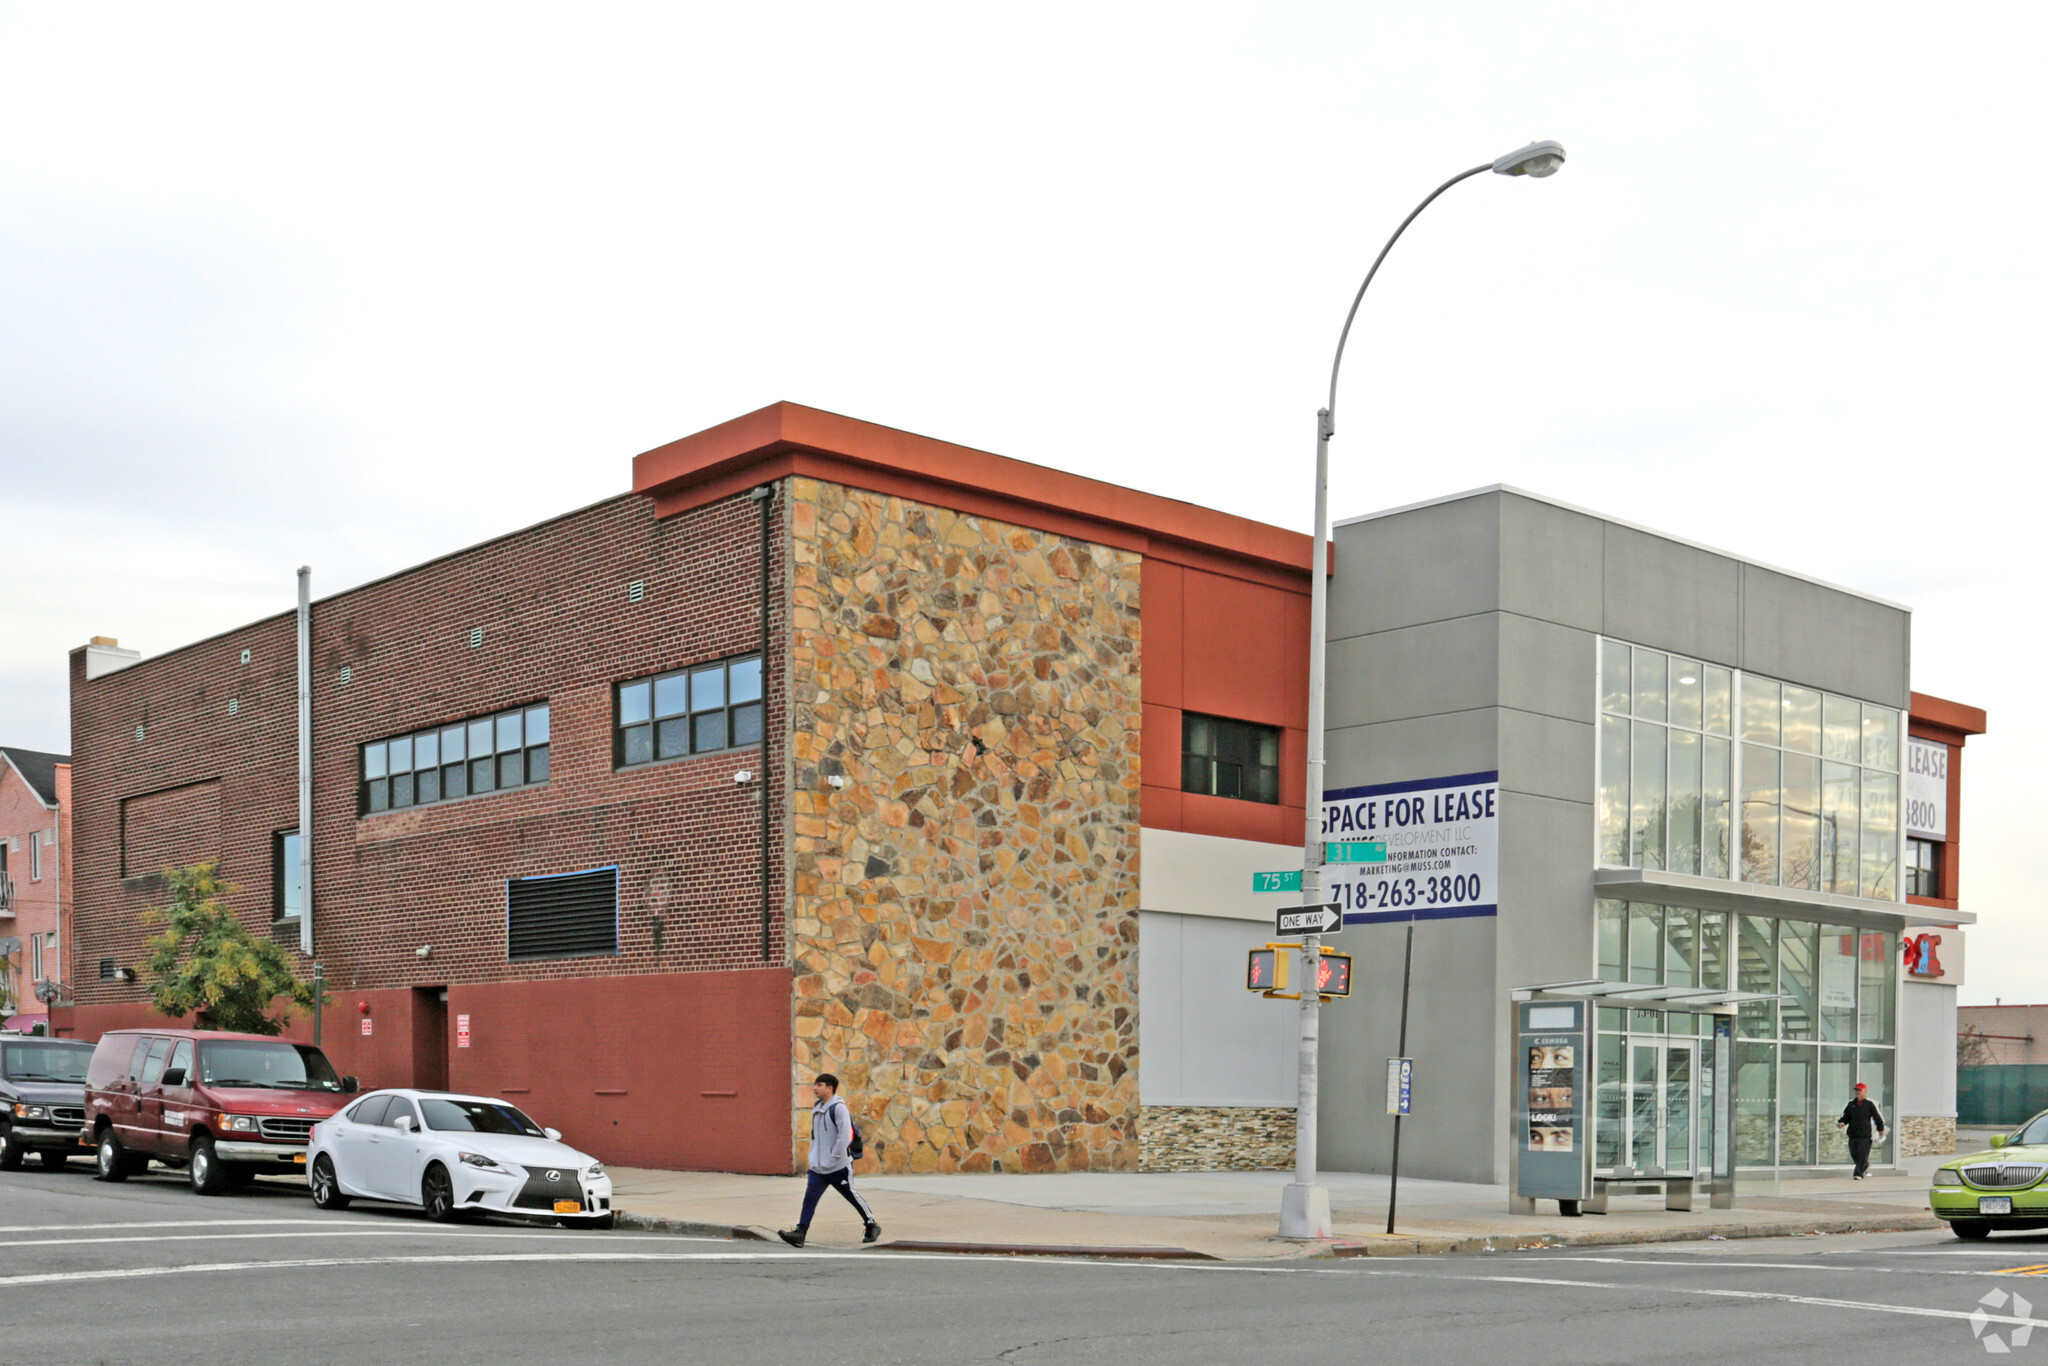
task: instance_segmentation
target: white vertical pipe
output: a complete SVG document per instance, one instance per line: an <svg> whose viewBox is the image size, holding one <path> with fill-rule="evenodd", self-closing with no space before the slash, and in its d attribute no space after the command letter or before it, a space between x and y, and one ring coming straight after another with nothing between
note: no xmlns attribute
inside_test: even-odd
<svg viewBox="0 0 2048 1366"><path fill-rule="evenodd" d="M301 566L297 572L298 597L296 649L297 683L298 793L298 876L301 888L300 950L309 957L313 954L313 868L312 745L310 657L310 566Z"/></svg>

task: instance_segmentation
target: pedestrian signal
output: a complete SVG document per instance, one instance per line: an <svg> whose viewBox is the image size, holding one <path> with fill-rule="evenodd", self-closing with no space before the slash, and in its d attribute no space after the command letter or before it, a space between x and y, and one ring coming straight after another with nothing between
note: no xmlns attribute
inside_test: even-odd
<svg viewBox="0 0 2048 1366"><path fill-rule="evenodd" d="M1289 993L1290 961L1300 952L1297 945L1270 942L1266 947L1248 950L1245 989L1263 993L1271 999L1299 1000L1299 992ZM1317 970L1317 994L1323 1001L1345 998L1351 995L1353 957L1323 947Z"/></svg>

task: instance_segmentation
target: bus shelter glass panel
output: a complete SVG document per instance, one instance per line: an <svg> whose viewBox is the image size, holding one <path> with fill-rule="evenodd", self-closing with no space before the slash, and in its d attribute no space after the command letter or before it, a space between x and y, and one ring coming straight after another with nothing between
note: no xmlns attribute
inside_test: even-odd
<svg viewBox="0 0 2048 1366"><path fill-rule="evenodd" d="M1735 1156L1738 1167L1774 1166L1774 1136L1777 1096L1776 1047L1773 1043L1744 1040L1736 1044L1734 1075L1735 1099Z"/></svg>

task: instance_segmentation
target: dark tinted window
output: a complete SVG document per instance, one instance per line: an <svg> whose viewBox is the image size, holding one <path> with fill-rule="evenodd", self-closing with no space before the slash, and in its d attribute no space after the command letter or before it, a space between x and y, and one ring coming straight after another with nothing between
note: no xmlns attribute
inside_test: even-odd
<svg viewBox="0 0 2048 1366"><path fill-rule="evenodd" d="M200 1051L201 1078L210 1086L249 1086L288 1090L341 1091L341 1082L322 1053L314 1047L283 1042L207 1042Z"/></svg>
<svg viewBox="0 0 2048 1366"><path fill-rule="evenodd" d="M391 1097L383 1095L375 1095L356 1105L349 1115L351 1122L361 1125L374 1126L382 1124Z"/></svg>
<svg viewBox="0 0 2048 1366"><path fill-rule="evenodd" d="M533 1136L544 1136L542 1129L510 1104L429 1098L421 1101L428 1127L438 1131L471 1132Z"/></svg>
<svg viewBox="0 0 2048 1366"><path fill-rule="evenodd" d="M57 1043L8 1043L0 1052L0 1069L11 1080L43 1080L67 1082L83 1082L94 1050L90 1045Z"/></svg>
<svg viewBox="0 0 2048 1366"><path fill-rule="evenodd" d="M621 684L615 690L614 764L621 767L758 744L761 735L762 681L760 655L740 657Z"/></svg>
<svg viewBox="0 0 2048 1366"><path fill-rule="evenodd" d="M171 1046L171 1040L158 1038L151 1040L146 1052L138 1053L137 1062L131 1073L144 1087L156 1083L164 1070L164 1064Z"/></svg>
<svg viewBox="0 0 2048 1366"><path fill-rule="evenodd" d="M396 1128L400 1118L410 1118L414 1123L414 1128L418 1130L418 1115L410 1101L403 1097L394 1096L390 1098L389 1107L382 1121L385 1127Z"/></svg>
<svg viewBox="0 0 2048 1366"><path fill-rule="evenodd" d="M545 782L550 772L549 744L551 729L549 705L540 703L449 726L362 745L358 813L367 815Z"/></svg>
<svg viewBox="0 0 2048 1366"><path fill-rule="evenodd" d="M1183 791L1272 804L1278 803L1279 732L1277 728L1190 713L1183 714Z"/></svg>
<svg viewBox="0 0 2048 1366"><path fill-rule="evenodd" d="M125 1075L128 1062L139 1042L136 1035L111 1035L104 1038L95 1049L88 1067L87 1084L92 1087L107 1087Z"/></svg>

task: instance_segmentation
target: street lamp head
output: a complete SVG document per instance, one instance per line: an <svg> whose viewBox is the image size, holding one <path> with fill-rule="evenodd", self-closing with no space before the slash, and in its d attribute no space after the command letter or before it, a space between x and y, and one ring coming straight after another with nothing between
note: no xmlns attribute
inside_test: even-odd
<svg viewBox="0 0 2048 1366"><path fill-rule="evenodd" d="M1497 159L1492 166L1494 173L1509 176L1527 176L1538 179L1552 175L1564 164L1565 154L1563 147L1556 141L1545 140L1532 143Z"/></svg>

